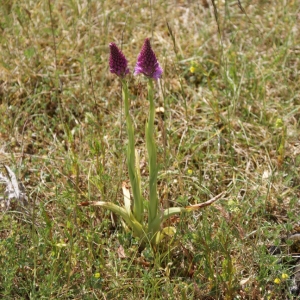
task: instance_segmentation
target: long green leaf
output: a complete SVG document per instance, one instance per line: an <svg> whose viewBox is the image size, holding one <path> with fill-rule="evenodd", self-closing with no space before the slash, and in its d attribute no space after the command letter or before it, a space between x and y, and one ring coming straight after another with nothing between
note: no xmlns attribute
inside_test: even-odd
<svg viewBox="0 0 300 300"><path fill-rule="evenodd" d="M140 237L144 236L145 231L143 227L134 217L131 213L129 215L126 210L126 209L115 204L110 202L100 201L96 201L94 202L89 202L89 205L94 206L100 206L105 208L121 216L129 227L133 230L133 234L138 237Z"/></svg>
<svg viewBox="0 0 300 300"><path fill-rule="evenodd" d="M183 212L187 211L187 209L183 207L172 207L164 210L163 221L165 221L172 216L176 214L179 214Z"/></svg>

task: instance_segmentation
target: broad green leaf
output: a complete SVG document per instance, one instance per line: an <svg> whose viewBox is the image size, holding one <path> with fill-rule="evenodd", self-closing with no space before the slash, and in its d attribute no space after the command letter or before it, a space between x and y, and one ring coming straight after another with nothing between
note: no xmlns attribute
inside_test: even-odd
<svg viewBox="0 0 300 300"><path fill-rule="evenodd" d="M183 212L187 211L187 209L183 207L170 207L172 208L165 209L164 212L163 220L165 221L166 220L170 217L176 214L179 214Z"/></svg>
<svg viewBox="0 0 300 300"><path fill-rule="evenodd" d="M155 236L155 244L157 245L167 236L172 238L175 235L176 231L175 227L169 226L162 229L162 230L157 232Z"/></svg>
<svg viewBox="0 0 300 300"><path fill-rule="evenodd" d="M138 237L142 237L144 234L144 230L142 226L134 217L131 213L129 215L126 210L126 209L115 204L110 202L100 201L96 201L94 202L90 202L89 205L94 206L100 206L110 210L115 213L121 216L129 227L133 230L133 234Z"/></svg>
<svg viewBox="0 0 300 300"><path fill-rule="evenodd" d="M171 238L175 235L176 231L175 227L169 226L164 228L163 227L163 231L162 229L161 231L157 233L155 241L157 245L163 240L165 236L171 237Z"/></svg>
<svg viewBox="0 0 300 300"><path fill-rule="evenodd" d="M161 233L170 237L173 237L175 235L176 231L175 227L171 226L167 226L169 227L164 227L161 232Z"/></svg>

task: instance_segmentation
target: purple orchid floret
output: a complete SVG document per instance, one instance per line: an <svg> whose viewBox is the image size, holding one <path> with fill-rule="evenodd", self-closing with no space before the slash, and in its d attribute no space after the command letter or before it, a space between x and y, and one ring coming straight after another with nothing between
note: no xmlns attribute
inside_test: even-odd
<svg viewBox="0 0 300 300"><path fill-rule="evenodd" d="M109 44L110 50L110 55L109 60L110 72L115 74L122 78L127 74L129 73L128 64L128 62L126 58L122 52L116 45L115 43L111 43Z"/></svg>
<svg viewBox="0 0 300 300"><path fill-rule="evenodd" d="M140 53L138 57L137 63L136 63L134 75L143 74L148 77L151 78L156 79L160 78L163 72L163 71L151 47L149 38L146 38L144 44Z"/></svg>

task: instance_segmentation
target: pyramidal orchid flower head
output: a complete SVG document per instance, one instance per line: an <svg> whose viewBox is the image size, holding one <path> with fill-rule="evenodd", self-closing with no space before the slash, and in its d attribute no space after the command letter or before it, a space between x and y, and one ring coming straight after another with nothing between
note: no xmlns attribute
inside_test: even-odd
<svg viewBox="0 0 300 300"><path fill-rule="evenodd" d="M110 55L109 60L110 72L122 78L127 74L129 73L128 64L128 62L126 58L122 52L116 45L115 43L111 43L109 44L110 50Z"/></svg>
<svg viewBox="0 0 300 300"><path fill-rule="evenodd" d="M149 38L146 38L144 44L140 53L139 52L137 63L136 63L134 75L143 74L148 77L151 78L156 79L160 78L163 72L163 71L156 57L156 56L151 47Z"/></svg>

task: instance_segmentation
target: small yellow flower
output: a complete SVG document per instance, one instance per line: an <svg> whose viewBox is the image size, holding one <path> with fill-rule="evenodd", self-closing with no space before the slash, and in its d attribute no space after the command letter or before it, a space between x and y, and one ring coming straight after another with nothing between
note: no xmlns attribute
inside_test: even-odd
<svg viewBox="0 0 300 300"><path fill-rule="evenodd" d="M276 284L280 284L281 282L282 281L278 278L275 278L274 283Z"/></svg>
<svg viewBox="0 0 300 300"><path fill-rule="evenodd" d="M190 70L191 73L194 73L196 69L194 66L191 66L189 70Z"/></svg>
<svg viewBox="0 0 300 300"><path fill-rule="evenodd" d="M187 173L190 175L194 174L192 173L194 172L190 169L188 169Z"/></svg>
<svg viewBox="0 0 300 300"><path fill-rule="evenodd" d="M281 277L284 281L285 280L289 278L289 275L285 273L282 273Z"/></svg>
<svg viewBox="0 0 300 300"><path fill-rule="evenodd" d="M278 128L284 127L283 126L284 124L282 119L280 118L278 118L275 123L275 127Z"/></svg>
<svg viewBox="0 0 300 300"><path fill-rule="evenodd" d="M98 277L99 279L101 275L100 274L100 273L95 273L94 276L94 278L98 279Z"/></svg>

